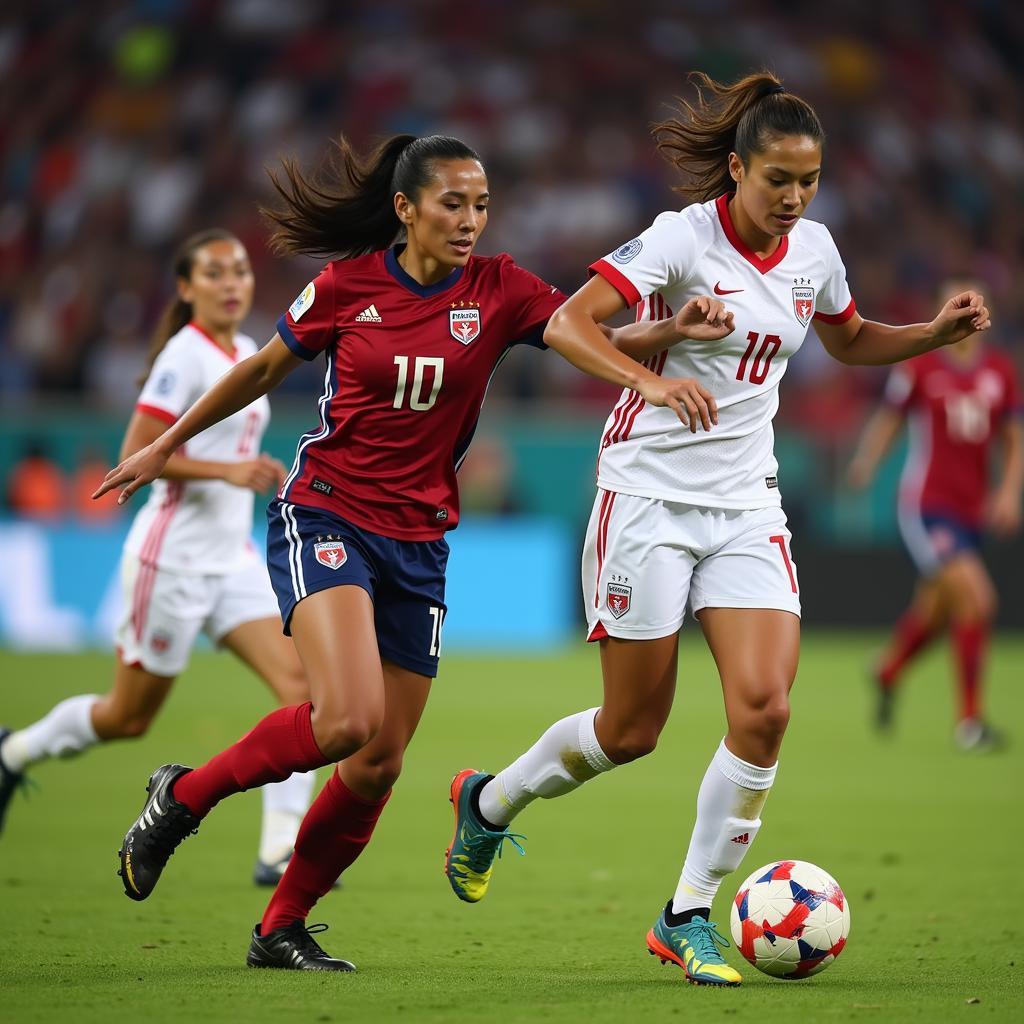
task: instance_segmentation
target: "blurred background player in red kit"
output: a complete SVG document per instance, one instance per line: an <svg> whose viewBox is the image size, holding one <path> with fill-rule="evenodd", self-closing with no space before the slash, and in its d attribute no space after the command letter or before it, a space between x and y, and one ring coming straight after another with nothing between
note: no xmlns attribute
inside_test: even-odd
<svg viewBox="0 0 1024 1024"><path fill-rule="evenodd" d="M1021 489L1024 484L1024 432L1016 373L1011 360L977 333L946 349L929 352L891 371L883 404L868 423L847 475L852 487L865 488L907 422L910 443L899 491L899 523L904 542L920 576L911 604L898 621L877 670L878 699L876 722L882 730L892 726L895 689L907 666L947 627L951 635L959 692L959 710L954 739L966 750L998 747L1005 739L981 714L981 682L990 632L997 608L996 590L979 552L985 530L1005 539L1021 529ZM943 289L943 298L971 283L950 280ZM994 448L999 447L999 472L992 483Z"/></svg>

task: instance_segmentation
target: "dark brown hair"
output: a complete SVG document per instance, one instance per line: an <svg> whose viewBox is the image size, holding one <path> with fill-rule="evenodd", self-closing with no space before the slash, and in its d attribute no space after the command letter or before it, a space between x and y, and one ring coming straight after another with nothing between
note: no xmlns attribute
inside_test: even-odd
<svg viewBox="0 0 1024 1024"><path fill-rule="evenodd" d="M153 333L147 355L145 371L137 382L140 386L145 383L157 358L169 340L191 320L193 315L192 304L184 301L176 291L164 310ZM180 245L173 258L173 273L176 280L190 281L197 252L206 245L216 241L239 242L235 235L222 228L212 228L191 235Z"/></svg>
<svg viewBox="0 0 1024 1024"><path fill-rule="evenodd" d="M698 201L706 202L724 193L735 191L735 183L728 170L728 156L735 151L746 168L752 153L761 153L773 139L794 135L807 136L823 144L825 136L822 126L813 108L799 96L786 92L778 77L765 70L747 76L730 85L721 85L702 72L694 72L688 77L698 91L696 105L677 97L679 116L656 124L652 128L660 153L691 179L673 190Z"/></svg>
<svg viewBox="0 0 1024 1024"><path fill-rule="evenodd" d="M458 159L481 160L469 146L454 138L437 135L420 138L410 135L397 135L385 141L366 157L360 156L343 135L337 139L321 166L309 176L303 173L293 159L283 160L283 179L268 169L270 179L283 201L283 207L260 209L263 216L275 226L269 244L277 255L302 254L348 258L387 248L398 239L403 227L394 210L393 197L400 191L414 203L434 175L434 162Z"/></svg>

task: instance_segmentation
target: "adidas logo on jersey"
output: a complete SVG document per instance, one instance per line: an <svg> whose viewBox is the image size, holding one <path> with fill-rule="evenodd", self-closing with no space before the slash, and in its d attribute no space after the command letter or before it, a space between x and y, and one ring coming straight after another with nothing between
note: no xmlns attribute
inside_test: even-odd
<svg viewBox="0 0 1024 1024"><path fill-rule="evenodd" d="M372 304L355 317L355 322L361 322L382 323L382 319L376 308L375 304Z"/></svg>

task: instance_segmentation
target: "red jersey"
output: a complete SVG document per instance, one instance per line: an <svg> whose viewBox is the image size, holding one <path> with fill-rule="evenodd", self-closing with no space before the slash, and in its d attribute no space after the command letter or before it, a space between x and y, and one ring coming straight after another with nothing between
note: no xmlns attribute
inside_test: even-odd
<svg viewBox="0 0 1024 1024"><path fill-rule="evenodd" d="M435 285L421 286L401 268L397 248L329 263L303 291L276 326L289 349L306 361L326 352L324 390L319 401L320 425L300 438L294 463L278 496L284 501L328 510L370 531L400 540L433 540L457 525L459 512L456 471L470 444L490 379L498 363L515 343L543 346L542 333L550 316L566 296L520 267L506 254L491 258L475 256Z"/></svg>
<svg viewBox="0 0 1024 1024"><path fill-rule="evenodd" d="M983 522L991 441L1002 424L1019 409L1014 366L1005 355L985 347L971 364L965 366L937 349L899 365L891 373L886 390L886 401L909 418L910 446L901 481L900 503L916 513L949 515L975 528Z"/></svg>

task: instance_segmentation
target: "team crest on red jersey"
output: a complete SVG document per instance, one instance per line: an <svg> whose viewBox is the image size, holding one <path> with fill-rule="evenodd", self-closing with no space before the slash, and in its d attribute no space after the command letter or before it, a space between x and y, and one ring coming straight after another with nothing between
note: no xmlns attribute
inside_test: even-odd
<svg viewBox="0 0 1024 1024"><path fill-rule="evenodd" d="M314 547L315 558L320 563L333 570L340 568L347 560L347 554L344 545L341 541L328 540L316 543Z"/></svg>
<svg viewBox="0 0 1024 1024"><path fill-rule="evenodd" d="M631 586L608 582L606 603L614 618L619 619L629 611L631 602Z"/></svg>
<svg viewBox="0 0 1024 1024"><path fill-rule="evenodd" d="M481 317L478 303L469 303L460 303L457 308L454 304L449 312L449 323L451 336L464 345L469 345L481 332Z"/></svg>
<svg viewBox="0 0 1024 1024"><path fill-rule="evenodd" d="M809 324L813 315L815 294L813 287L807 286L795 286L792 290L794 312L801 325L805 327Z"/></svg>

